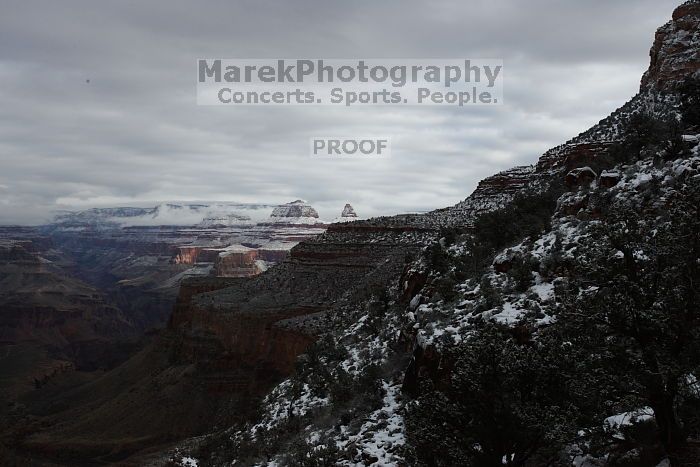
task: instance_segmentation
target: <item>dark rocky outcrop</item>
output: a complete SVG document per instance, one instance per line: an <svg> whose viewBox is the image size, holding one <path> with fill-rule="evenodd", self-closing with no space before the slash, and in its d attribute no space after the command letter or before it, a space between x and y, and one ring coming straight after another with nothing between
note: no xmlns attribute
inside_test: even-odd
<svg viewBox="0 0 700 467"><path fill-rule="evenodd" d="M700 69L700 3L696 0L691 0L678 7L674 12L672 20L657 31L654 43L650 51L651 63L649 70L644 74L642 81L642 88L650 89L663 92L673 92L682 81L691 76L697 76Z"/></svg>
<svg viewBox="0 0 700 467"><path fill-rule="evenodd" d="M577 168L571 171L566 175L565 180L566 185L570 187L580 186L585 184L589 184L597 179L597 175L595 171L587 166Z"/></svg>

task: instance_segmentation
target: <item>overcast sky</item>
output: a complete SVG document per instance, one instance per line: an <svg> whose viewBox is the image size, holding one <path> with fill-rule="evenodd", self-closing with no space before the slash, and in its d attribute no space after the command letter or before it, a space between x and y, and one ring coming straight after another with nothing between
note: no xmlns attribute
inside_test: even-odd
<svg viewBox="0 0 700 467"><path fill-rule="evenodd" d="M453 204L466 197L483 177L513 166L534 163L540 154L591 126L636 94L656 28L665 23L680 0L610 0L358 1L112 1L0 0L0 223L37 223L46 220L56 208L153 204L160 201L197 200L279 203L306 198L327 218L337 217L346 202L351 202L361 216L433 209ZM195 105L196 59L206 57L239 58L503 58L505 106L462 108L438 107L208 107ZM384 160L316 161L308 157L310 136L340 135L391 135L392 157Z"/></svg>

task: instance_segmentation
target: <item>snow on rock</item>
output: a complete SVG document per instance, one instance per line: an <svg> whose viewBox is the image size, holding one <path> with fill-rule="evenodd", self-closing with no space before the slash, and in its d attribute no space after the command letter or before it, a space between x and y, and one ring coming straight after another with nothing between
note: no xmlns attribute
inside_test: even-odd
<svg viewBox="0 0 700 467"><path fill-rule="evenodd" d="M649 407L645 407L634 411L622 413L611 416L604 420L604 425L607 430L613 432L616 437L621 437L620 428L625 426L629 426L642 421L653 419L653 410Z"/></svg>
<svg viewBox="0 0 700 467"><path fill-rule="evenodd" d="M503 306L503 310L498 313L492 315L491 318L497 322L502 324L511 325L517 323L522 317L525 311L515 307L512 303L506 302Z"/></svg>
<svg viewBox="0 0 700 467"><path fill-rule="evenodd" d="M257 251L255 249L251 248L238 244L234 244L224 248L220 253L219 251L219 257L223 258L237 253L239 254L253 251Z"/></svg>
<svg viewBox="0 0 700 467"><path fill-rule="evenodd" d="M351 204L347 203L345 205L341 215L333 220L333 223L341 223L354 221L360 219Z"/></svg>
<svg viewBox="0 0 700 467"><path fill-rule="evenodd" d="M586 167L582 167L571 170L565 177L565 181L568 186L576 186L581 185L585 183L589 183L596 180L597 176L596 172L592 169L587 166Z"/></svg>
<svg viewBox="0 0 700 467"><path fill-rule="evenodd" d="M341 450L352 444L360 453L360 462L346 461L341 461L338 465L358 467L365 466L394 466L405 465L399 454L399 449L405 445L405 437L404 420L401 412L403 406L400 402L401 388L399 384L394 385L384 382L383 387L385 392L382 407L369 415L364 423L356 433L350 434L347 426L342 426L337 445Z"/></svg>
<svg viewBox="0 0 700 467"><path fill-rule="evenodd" d="M319 218L317 211L304 200L295 200L295 201L276 207L271 214L270 218L300 218L304 217L309 218Z"/></svg>
<svg viewBox="0 0 700 467"><path fill-rule="evenodd" d="M180 462L183 467L198 467L198 463L197 459L190 457L183 457Z"/></svg>
<svg viewBox="0 0 700 467"><path fill-rule="evenodd" d="M456 344L468 338L473 331L475 322L490 320L508 326L516 326L524 320L535 329L556 322L557 299L555 284L567 282L567 271L546 270L545 266L552 257L558 262L575 261L581 248L590 248L594 229L602 222L589 214L592 207L585 204L575 211L566 210L567 204L576 203L596 192L606 191L617 202L632 206L639 205L647 195L652 183L659 186L661 191L655 198L658 205L662 208L666 196L674 192L687 177L700 176L700 156L697 152L700 145L696 145L689 156L666 162L660 166L650 158L609 169L601 174L615 181L608 186L592 184L564 194L559 200L557 210L552 218L551 229L537 237L506 248L496 254L490 270L481 277L473 278L454 286L459 298L450 303L432 302L429 293L418 294L408 306L404 318L404 325L414 333L417 345L423 347ZM518 258L528 258L538 265L539 272L533 272L532 282L525 292L518 292L510 269ZM484 293L479 286L482 280L487 280L500 298L502 305L485 309ZM466 246L457 244L450 247L449 254L464 254ZM634 258L639 261L648 260L643 253L634 251ZM582 297L591 291L580 291Z"/></svg>
<svg viewBox="0 0 700 467"><path fill-rule="evenodd" d="M540 282L529 289L533 292L538 296L541 301L545 301L550 300L554 298L554 285L551 283L544 282Z"/></svg>
<svg viewBox="0 0 700 467"><path fill-rule="evenodd" d="M616 185L620 180L623 176L617 171L612 170L610 171L604 171L600 174L599 181L600 185L606 188L610 188Z"/></svg>
<svg viewBox="0 0 700 467"><path fill-rule="evenodd" d="M276 387L273 390L265 399L264 403L267 409L262 420L251 429L253 433L262 433L277 426L280 422L288 418L290 415L298 417L302 416L314 409L328 405L329 401L327 397L323 398L314 396L308 384L304 384L300 396L294 400L287 399L287 392L291 386L291 381L287 379Z"/></svg>
<svg viewBox="0 0 700 467"><path fill-rule="evenodd" d="M356 218L358 217L353 207L348 203L344 206L344 208L341 214L341 217L348 218Z"/></svg>
<svg viewBox="0 0 700 467"><path fill-rule="evenodd" d="M697 52L700 48L700 35L698 27L700 23L700 2L694 1L688 1L674 10L672 21L658 29L655 40L651 50L651 64L649 69L644 75L642 81L642 88L664 91L671 90L680 82L690 76L696 75L700 69L700 63Z"/></svg>

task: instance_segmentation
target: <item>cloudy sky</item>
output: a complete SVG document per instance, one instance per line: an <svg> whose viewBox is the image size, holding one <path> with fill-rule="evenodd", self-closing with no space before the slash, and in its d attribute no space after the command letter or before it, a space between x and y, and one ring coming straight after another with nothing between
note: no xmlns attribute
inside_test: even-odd
<svg viewBox="0 0 700 467"><path fill-rule="evenodd" d="M528 0L504 0L274 1L68 1L0 0L0 224L44 222L57 208L153 204L160 201L197 200L279 203L301 198L309 200L325 218L335 218L347 201L363 216L432 209L453 204L469 195L481 178L512 166L533 163L541 153L588 128L630 98L637 90L656 28L666 22L680 0ZM205 57L238 58L504 58L506 105L495 107L463 108L439 107L208 107L195 105L196 60ZM309 138L317 135L347 135L378 134L392 136L392 158L380 160L310 160Z"/></svg>

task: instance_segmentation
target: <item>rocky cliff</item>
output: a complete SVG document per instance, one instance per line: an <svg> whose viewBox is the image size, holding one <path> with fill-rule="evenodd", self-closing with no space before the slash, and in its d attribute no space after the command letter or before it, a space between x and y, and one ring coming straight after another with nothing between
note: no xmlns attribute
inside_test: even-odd
<svg viewBox="0 0 700 467"><path fill-rule="evenodd" d="M685 3L674 11L672 20L658 30L650 53L651 61L649 69L642 78L642 89L651 89L658 92L672 92L689 76L695 75L700 69L700 4L694 0Z"/></svg>
<svg viewBox="0 0 700 467"><path fill-rule="evenodd" d="M243 277L256 275L263 271L266 265L259 257L256 249L250 248L240 245L232 245L218 253L214 266L215 274L220 277Z"/></svg>
<svg viewBox="0 0 700 467"><path fill-rule="evenodd" d="M288 260L260 275L216 291L195 295L186 306L179 306L172 318L170 330L178 334L184 342L206 335L215 340L226 356L230 366L237 367L243 362L249 366L265 366L282 374L289 372L296 357L312 339L315 330L306 326L295 327L288 319L311 315L320 316L334 313L333 309L371 285L368 281L382 281L376 275L400 271L406 254L416 252L429 233L408 233L390 229L374 229L364 234L352 229L335 226L319 238L302 243L293 249ZM285 320L283 329L277 325ZM194 342L187 347L197 348ZM201 278L197 282L207 282Z"/></svg>
<svg viewBox="0 0 700 467"><path fill-rule="evenodd" d="M295 201L276 207L272 212L269 219L265 223L274 225L278 224L287 225L319 225L323 224L316 210L304 200L296 200Z"/></svg>

